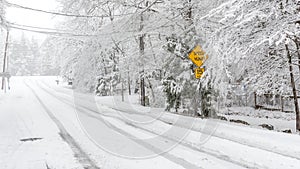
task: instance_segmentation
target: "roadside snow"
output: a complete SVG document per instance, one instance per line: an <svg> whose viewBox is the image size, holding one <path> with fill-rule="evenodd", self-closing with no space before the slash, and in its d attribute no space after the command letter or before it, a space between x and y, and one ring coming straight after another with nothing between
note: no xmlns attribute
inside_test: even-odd
<svg viewBox="0 0 300 169"><path fill-rule="evenodd" d="M58 133L59 132L55 124L51 120L32 94L23 84L23 78L17 78L13 77L11 80L11 90L6 93L1 92L0 103L0 169L46 169L48 167L52 169L82 169L81 165L76 160L70 147L61 138ZM19 139L37 138L43 138L40 140L23 142Z"/></svg>
<svg viewBox="0 0 300 169"><path fill-rule="evenodd" d="M267 124L269 124L273 126L275 131L281 131L290 129L293 133L297 133L295 128L296 124L295 120L296 116L295 113L288 113L276 111L258 110L255 109L251 107L229 107L231 108L221 110L219 114L218 115L226 117L229 121L231 119L238 120L236 119L242 120L247 122L252 126L258 128L262 128L258 125Z"/></svg>
<svg viewBox="0 0 300 169"><path fill-rule="evenodd" d="M269 111L261 109L262 110L257 110L252 107L229 107L231 108L221 110L222 114L229 115L236 115L252 117L258 118L275 119L279 119L288 121L292 121L296 119L296 117L295 113L288 113L277 111Z"/></svg>

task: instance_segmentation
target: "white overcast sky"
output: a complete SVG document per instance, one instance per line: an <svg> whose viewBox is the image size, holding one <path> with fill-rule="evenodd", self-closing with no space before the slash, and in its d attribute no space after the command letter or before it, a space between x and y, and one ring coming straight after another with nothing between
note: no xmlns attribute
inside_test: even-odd
<svg viewBox="0 0 300 169"><path fill-rule="evenodd" d="M55 23L57 19L54 15L38 12L13 7L9 7L7 8L6 9L6 16L8 21L18 24L33 26L38 27L54 28ZM6 0L9 2L17 4L28 7L45 10L50 11L57 11L58 3L54 0ZM29 38L33 36L41 41L45 38L45 35L40 34L36 33L31 33L24 31L19 31L13 30L12 29L11 34L14 38L19 37L22 33L20 32L24 32Z"/></svg>

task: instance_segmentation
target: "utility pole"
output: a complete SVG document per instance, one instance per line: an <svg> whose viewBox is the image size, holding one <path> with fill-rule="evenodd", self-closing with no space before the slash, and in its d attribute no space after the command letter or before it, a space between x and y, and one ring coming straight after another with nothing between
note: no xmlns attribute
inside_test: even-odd
<svg viewBox="0 0 300 169"><path fill-rule="evenodd" d="M3 62L3 74L4 76L5 71L6 73L7 58L7 54L8 44L9 34L9 30L7 30L6 40L4 53ZM2 90L5 89L5 77L3 76L2 79Z"/></svg>

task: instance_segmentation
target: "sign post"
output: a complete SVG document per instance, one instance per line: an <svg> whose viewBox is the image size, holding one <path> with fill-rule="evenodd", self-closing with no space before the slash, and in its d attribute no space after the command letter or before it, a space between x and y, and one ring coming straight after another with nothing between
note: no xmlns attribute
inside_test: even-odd
<svg viewBox="0 0 300 169"><path fill-rule="evenodd" d="M196 94L194 98L195 99L193 104L194 112L195 116L198 112L198 106L202 107L202 102L201 85L201 81L200 81L202 77L205 70L205 68L201 67L208 58L208 56L203 50L200 45L197 45L189 54L189 58L197 67L198 68L194 69L195 78L198 79L199 79L198 86L198 88L199 92L196 92ZM200 101L199 99L200 97ZM202 114L201 112L200 114Z"/></svg>
<svg viewBox="0 0 300 169"><path fill-rule="evenodd" d="M200 79L202 76L205 70L206 69L202 68L201 67L208 58L208 56L203 50L200 46L201 45L197 45L189 54L189 59L198 67L195 70L195 78Z"/></svg>

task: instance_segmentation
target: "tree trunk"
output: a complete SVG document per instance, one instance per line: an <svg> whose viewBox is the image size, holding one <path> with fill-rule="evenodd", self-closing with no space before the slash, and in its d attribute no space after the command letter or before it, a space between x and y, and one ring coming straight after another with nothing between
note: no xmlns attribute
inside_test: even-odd
<svg viewBox="0 0 300 169"><path fill-rule="evenodd" d="M121 90L122 102L124 102L125 101L124 96L124 79L123 81L122 76L120 76L121 84Z"/></svg>
<svg viewBox="0 0 300 169"><path fill-rule="evenodd" d="M281 100L281 111L284 112L284 100L283 96L280 96Z"/></svg>
<svg viewBox="0 0 300 169"><path fill-rule="evenodd" d="M294 79L293 69L292 64L292 57L290 53L289 48L287 44L285 44L285 49L286 47L287 54L289 65L290 74L292 90L293 90L294 101L296 116L296 130L300 131L300 122L299 109L298 102L297 91Z"/></svg>
<svg viewBox="0 0 300 169"><path fill-rule="evenodd" d="M145 89L145 80L144 73L145 75L144 68L144 53L145 47L144 36L146 35L142 34L141 34L139 38L139 46L140 56L142 61L141 66L142 64L142 71L140 75L140 84L141 92L140 90L141 100L141 104L142 106L146 106ZM141 18L140 22L141 20L140 27L140 33L142 33L143 29L143 23L144 19L143 17L143 13L141 13L140 20Z"/></svg>
<svg viewBox="0 0 300 169"><path fill-rule="evenodd" d="M296 50L298 57L298 62L299 66L298 64L299 72L300 74L300 48L299 43L297 38L295 38L294 43L295 41L296 48L297 52Z"/></svg>
<svg viewBox="0 0 300 169"><path fill-rule="evenodd" d="M298 65L299 71L300 74L300 47L298 39L296 37L295 41L297 52L298 57L298 61L299 67ZM300 115L298 110L298 113L296 115L296 120L297 130L300 131Z"/></svg>
<svg viewBox="0 0 300 169"><path fill-rule="evenodd" d="M129 71L128 69L128 90L130 96L131 94L131 81Z"/></svg>
<svg viewBox="0 0 300 169"><path fill-rule="evenodd" d="M144 77L141 77L141 86L140 84L141 90L141 104L142 106L146 106L146 102L145 91L145 81Z"/></svg>
<svg viewBox="0 0 300 169"><path fill-rule="evenodd" d="M187 15L188 19L190 23L191 26L192 24L192 0L188 0L188 6L189 4Z"/></svg>
<svg viewBox="0 0 300 169"><path fill-rule="evenodd" d="M254 94L254 106L256 110L258 108L257 103L257 95L255 91Z"/></svg>
<svg viewBox="0 0 300 169"><path fill-rule="evenodd" d="M153 87L149 78L147 78L150 90L151 90L151 93L152 97L154 103L155 101L155 96L154 92Z"/></svg>

